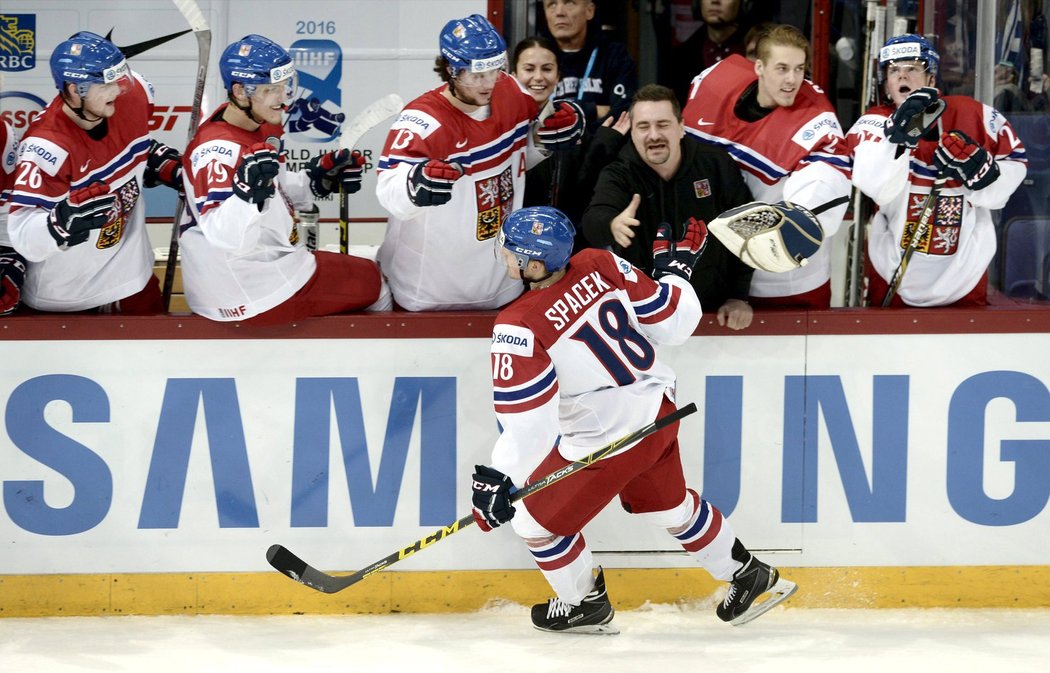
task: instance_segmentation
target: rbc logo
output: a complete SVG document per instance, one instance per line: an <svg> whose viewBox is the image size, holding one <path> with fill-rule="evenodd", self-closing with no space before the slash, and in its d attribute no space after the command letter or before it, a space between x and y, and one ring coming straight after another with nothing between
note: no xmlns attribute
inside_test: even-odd
<svg viewBox="0 0 1050 673"><path fill-rule="evenodd" d="M0 71L15 72L31 70L35 67L35 14L0 14Z"/></svg>

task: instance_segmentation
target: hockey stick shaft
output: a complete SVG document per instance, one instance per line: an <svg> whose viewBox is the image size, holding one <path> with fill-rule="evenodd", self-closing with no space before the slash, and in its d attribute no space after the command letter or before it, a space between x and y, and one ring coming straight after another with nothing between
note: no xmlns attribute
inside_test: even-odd
<svg viewBox="0 0 1050 673"><path fill-rule="evenodd" d="M198 44L198 65L193 99L190 112L187 145L194 137L199 123L209 59L211 40L211 33L205 18L195 0L172 0L192 28ZM163 304L165 312L169 310L173 287L179 247L179 230L185 204L184 196L180 195L177 200L175 215L172 227L162 292Z"/></svg>
<svg viewBox="0 0 1050 673"><path fill-rule="evenodd" d="M939 193L949 176L943 174L939 174L933 184L924 204L918 221L913 231L907 247L903 251L901 259L890 280L888 289L882 303L882 307L888 307L896 294L904 277L911 258L917 248L930 230L937 205Z"/></svg>
<svg viewBox="0 0 1050 673"><path fill-rule="evenodd" d="M363 135L376 126L386 118L400 111L404 105L402 99L396 94L388 94L378 99L369 105L343 128L340 135L340 148L354 150L357 143ZM348 195L341 186L338 197L339 211L339 246L341 254L347 254L349 246L349 212Z"/></svg>
<svg viewBox="0 0 1050 673"><path fill-rule="evenodd" d="M473 514L469 514L350 575L334 576L315 569L282 545L274 544L267 550L266 557L271 566L291 579L323 593L335 593L344 589L473 524ZM617 440L537 481L531 483L516 491L511 497L511 502L517 502L563 479L693 413L697 410L695 403L690 403Z"/></svg>

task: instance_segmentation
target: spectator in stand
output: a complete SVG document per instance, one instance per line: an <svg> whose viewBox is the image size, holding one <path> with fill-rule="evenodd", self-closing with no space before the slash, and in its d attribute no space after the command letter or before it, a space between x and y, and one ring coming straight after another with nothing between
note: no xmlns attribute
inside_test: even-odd
<svg viewBox="0 0 1050 673"><path fill-rule="evenodd" d="M730 151L756 199L766 203L789 202L812 211L819 218L826 241L839 229L850 195L850 158L835 111L822 91L804 78L809 56L809 42L796 27L779 24L761 37L758 44L758 59L753 63L738 55L731 56L694 78L684 112L685 126L692 137ZM751 283L751 304L756 306L816 309L831 307L831 253L825 243L804 267L784 273L756 270Z"/></svg>
<svg viewBox="0 0 1050 673"><path fill-rule="evenodd" d="M617 121L621 112L625 112L638 85L636 64L622 43L607 39L600 29L589 25L597 10L593 0L542 0L548 30L555 40L561 77L556 88L555 99L574 99L585 112L588 134L593 134L609 114Z"/></svg>
<svg viewBox="0 0 1050 673"><path fill-rule="evenodd" d="M613 161L626 140L630 124L628 115L625 110L616 118L608 116L593 136L585 137L580 144L567 151L554 153L549 159L529 169L526 175L524 206L550 205L558 208L573 221L580 221L589 202L599 173L604 166ZM556 47L543 36L526 37L516 45L511 58L511 72L542 109L552 97L559 78ZM575 235L574 252L589 246L581 230Z"/></svg>
<svg viewBox="0 0 1050 673"><path fill-rule="evenodd" d="M997 249L996 234L990 211L1002 208L1027 174L1026 150L1002 113L967 96L941 96L935 87L940 58L928 41L917 34L889 38L879 53L879 79L888 103L871 108L851 127L846 140L854 155L853 183L878 206L867 233L867 263L868 296L872 305L882 306L904 252L915 235L920 215L936 178L945 177L929 227L919 240L889 306L981 306L987 304L987 269Z"/></svg>
<svg viewBox="0 0 1050 673"><path fill-rule="evenodd" d="M6 121L0 120L0 316L7 315L15 311L20 304L21 290L26 270L25 259L11 247L7 229L7 203L11 187L14 183L17 152L17 139L13 129Z"/></svg>
<svg viewBox="0 0 1050 673"><path fill-rule="evenodd" d="M671 51L669 74L670 86L680 101L687 100L690 82L696 75L733 54L745 55L747 45L746 36L748 32L740 16L741 0L699 0L700 17L704 22L690 37Z"/></svg>
<svg viewBox="0 0 1050 673"><path fill-rule="evenodd" d="M440 55L433 68L445 83L410 102L391 127L378 166L377 197L390 216L386 234L379 251L379 262L389 281L397 304L406 310L489 310L505 305L522 293L522 285L509 279L492 249L502 221L522 204L526 170L551 152L575 147L584 130L583 119L576 106L562 101L542 123L535 123L540 107L507 72L506 42L487 19L478 14L446 23L439 36Z"/></svg>
<svg viewBox="0 0 1050 673"><path fill-rule="evenodd" d="M218 67L228 99L200 127L187 148L184 166L188 211L181 228L182 270L186 299L193 312L215 321L235 321L262 326L286 324L305 318L365 309L386 310L393 305L377 265L372 260L322 251L311 252L299 242L291 211L311 207L314 197L322 198L342 188L348 193L359 191L364 161L346 149L314 156L302 172L289 173L280 154L283 116L297 89L297 76L289 52L266 37L250 34L228 45L220 57Z"/></svg>
<svg viewBox="0 0 1050 673"><path fill-rule="evenodd" d="M130 69L122 53L113 43L93 33L80 31L57 46L50 57L50 70L59 95L31 122L20 143L16 179L10 194L8 232L12 246L28 262L20 300L28 307L39 311L72 312L93 310L134 315L162 313L164 309L159 284L153 272L154 255L147 235L141 189L161 185L181 190L180 153L150 138L149 122L153 107L153 87Z"/></svg>
<svg viewBox="0 0 1050 673"><path fill-rule="evenodd" d="M671 238L678 239L693 220L708 222L727 210L751 201L751 195L739 170L728 153L685 136L679 104L669 88L658 85L647 85L635 93L631 108L631 142L624 147L617 160L602 171L590 205L584 215L583 226L588 240L597 247L610 246L614 252L650 275L653 269L652 249L660 224L668 225ZM705 312L716 313L719 324L737 330L749 327L753 314L747 300L753 270L712 236L690 278Z"/></svg>

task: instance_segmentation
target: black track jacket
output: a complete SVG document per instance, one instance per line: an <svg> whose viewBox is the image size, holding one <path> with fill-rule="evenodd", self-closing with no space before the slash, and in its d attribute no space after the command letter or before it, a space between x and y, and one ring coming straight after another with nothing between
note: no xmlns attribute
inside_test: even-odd
<svg viewBox="0 0 1050 673"><path fill-rule="evenodd" d="M648 274L652 273L652 249L657 227L662 222L671 223L675 239L681 236L685 222L691 217L709 222L727 209L752 201L752 196L732 158L723 149L703 144L687 136L682 139L682 165L670 181L665 181L641 159L632 142L628 142L615 161L602 170L589 206L584 214L582 227L589 244L598 247L610 246L613 251ZM713 313L729 298L747 301L753 270L725 248L715 236L708 236L706 247L693 272L691 282L698 294L704 311ZM640 223L630 246L625 249L615 243L610 230L610 222L627 207L635 193L641 194L641 202L636 216Z"/></svg>

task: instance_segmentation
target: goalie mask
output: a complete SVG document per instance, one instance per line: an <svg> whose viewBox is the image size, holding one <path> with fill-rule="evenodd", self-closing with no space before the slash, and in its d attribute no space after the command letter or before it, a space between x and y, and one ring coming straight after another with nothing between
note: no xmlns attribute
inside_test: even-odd
<svg viewBox="0 0 1050 673"><path fill-rule="evenodd" d="M789 271L805 266L809 260L819 249L824 237L823 230L815 215L807 209L791 203L782 201L775 204L753 202L728 210L707 224L709 231L734 254L751 267L764 271L778 273Z"/></svg>

